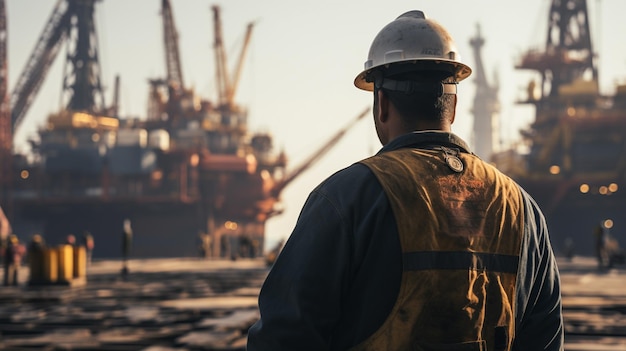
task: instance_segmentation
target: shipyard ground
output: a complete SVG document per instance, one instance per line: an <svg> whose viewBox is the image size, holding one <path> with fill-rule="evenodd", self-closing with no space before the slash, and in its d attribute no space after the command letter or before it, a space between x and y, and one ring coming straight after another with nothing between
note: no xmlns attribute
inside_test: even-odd
<svg viewBox="0 0 626 351"><path fill-rule="evenodd" d="M27 286L28 269L24 267L20 273L20 286L0 288L0 350L143 350L147 351L220 350L245 350L247 328L258 318L257 303L258 291L268 270L263 260L240 260L236 261L189 259L149 259L129 261L129 274L124 280L120 273L122 266L121 261L111 260L94 261L89 268L87 284L72 287L52 286L34 288ZM563 284L564 314L566 325L566 351L603 351L626 350L626 266L600 272L593 258L575 257L571 261L559 259Z"/></svg>

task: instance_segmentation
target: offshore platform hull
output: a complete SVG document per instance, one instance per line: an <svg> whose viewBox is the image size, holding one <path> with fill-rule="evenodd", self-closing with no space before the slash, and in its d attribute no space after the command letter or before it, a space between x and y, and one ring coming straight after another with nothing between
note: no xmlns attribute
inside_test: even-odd
<svg viewBox="0 0 626 351"><path fill-rule="evenodd" d="M123 224L126 219L130 220L132 231L132 241L130 251L130 258L167 257L217 257L222 258L257 257L262 255L264 232L264 223L255 223L247 226L245 234L240 231L223 232L210 237L206 234L209 217L197 204L161 204L123 205L111 203L82 203L47 206L30 205L20 210L29 217L20 217L13 224L15 233L44 233L46 244L53 246L65 243L67 236L73 233L79 245L83 243L83 236L88 232L93 236L95 244L93 258L117 258L123 256Z"/></svg>
<svg viewBox="0 0 626 351"><path fill-rule="evenodd" d="M607 187L606 193L581 192L579 187L582 182L573 180L548 182L544 181L533 181L526 179L518 179L519 183L533 198L539 205L545 216L553 248L557 254L569 254L591 256L596 255L596 238L593 231L607 220L615 221L615 226L609 230L612 237L618 238L626 236L626 229L620 221L623 217L623 212L626 207L626 194L616 189L626 189L626 180L619 183L612 183L616 191L610 192Z"/></svg>

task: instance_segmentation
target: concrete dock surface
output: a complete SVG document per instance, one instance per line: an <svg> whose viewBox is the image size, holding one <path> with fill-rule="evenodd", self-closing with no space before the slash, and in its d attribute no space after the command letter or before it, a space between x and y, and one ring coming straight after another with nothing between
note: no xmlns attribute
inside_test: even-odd
<svg viewBox="0 0 626 351"><path fill-rule="evenodd" d="M262 259L235 261L188 258L184 259L149 259L128 261L129 273L125 278L121 274L122 262L118 260L95 260L88 268L87 283L72 287L60 286L29 287L27 283L29 273L27 267L23 267L19 274L20 286L0 288L0 350L142 350L146 351L245 350L248 327L258 319L257 298L260 287L269 270ZM621 266L608 270L598 270L595 258L575 257L571 260L559 259L563 287L564 315L566 327L566 351L603 351L626 350L626 267Z"/></svg>

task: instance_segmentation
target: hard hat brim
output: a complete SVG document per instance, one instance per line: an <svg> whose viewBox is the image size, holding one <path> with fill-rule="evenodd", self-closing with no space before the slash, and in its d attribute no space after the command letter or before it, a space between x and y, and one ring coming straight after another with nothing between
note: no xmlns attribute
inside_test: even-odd
<svg viewBox="0 0 626 351"><path fill-rule="evenodd" d="M443 68L452 69L457 83L465 79L471 75L472 71L470 67L457 61L437 58L430 59L426 58L422 58L417 60L416 59L401 61L379 65L367 69L358 74L354 81L354 85L358 88L367 91L374 91L374 86L373 82L368 82L366 79L367 75L374 70L389 67L390 65L405 64L412 64L417 65L411 70L416 71L432 70L439 65Z"/></svg>

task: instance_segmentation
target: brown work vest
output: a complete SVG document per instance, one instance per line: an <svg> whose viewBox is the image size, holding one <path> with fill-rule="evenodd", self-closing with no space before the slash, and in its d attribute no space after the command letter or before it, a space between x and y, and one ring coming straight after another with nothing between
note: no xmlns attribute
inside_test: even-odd
<svg viewBox="0 0 626 351"><path fill-rule="evenodd" d="M511 350L515 329L514 311L516 280L520 248L524 227L524 207L520 189L512 180L474 155L463 153L458 154L450 149L428 150L406 148L377 155L361 161L373 171L385 191L396 219L403 255L403 270L400 290L395 304L386 320L376 332L351 350L418 351L432 351L436 350L459 351ZM464 169L455 171L455 163L447 164L446 159L461 160Z"/></svg>

